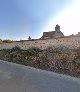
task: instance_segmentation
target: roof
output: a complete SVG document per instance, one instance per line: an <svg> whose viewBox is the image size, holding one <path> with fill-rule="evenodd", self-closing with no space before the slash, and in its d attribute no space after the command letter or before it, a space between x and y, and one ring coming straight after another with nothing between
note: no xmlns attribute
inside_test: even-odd
<svg viewBox="0 0 80 92"><path fill-rule="evenodd" d="M48 37L53 37L53 35L57 32L55 31L52 31L48 32L43 32L43 36Z"/></svg>

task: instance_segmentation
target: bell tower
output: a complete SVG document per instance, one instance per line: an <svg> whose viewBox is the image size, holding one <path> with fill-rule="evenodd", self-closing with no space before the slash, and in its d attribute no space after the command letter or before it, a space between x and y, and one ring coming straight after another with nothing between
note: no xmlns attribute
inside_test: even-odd
<svg viewBox="0 0 80 92"><path fill-rule="evenodd" d="M60 31L60 26L57 24L55 28L55 31Z"/></svg>

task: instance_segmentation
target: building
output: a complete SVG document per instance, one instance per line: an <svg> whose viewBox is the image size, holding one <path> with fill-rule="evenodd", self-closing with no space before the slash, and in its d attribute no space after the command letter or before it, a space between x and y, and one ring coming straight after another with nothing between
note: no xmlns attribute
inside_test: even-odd
<svg viewBox="0 0 80 92"><path fill-rule="evenodd" d="M60 30L60 26L57 24L55 28L55 31L45 32L43 32L43 37L42 35L41 39L48 39L53 38L64 37L64 35Z"/></svg>

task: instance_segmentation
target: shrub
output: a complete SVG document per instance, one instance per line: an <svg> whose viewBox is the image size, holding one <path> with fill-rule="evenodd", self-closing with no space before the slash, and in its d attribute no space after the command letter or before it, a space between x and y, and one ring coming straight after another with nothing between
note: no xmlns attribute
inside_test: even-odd
<svg viewBox="0 0 80 92"><path fill-rule="evenodd" d="M21 51L21 48L17 46L16 46L12 48L11 51Z"/></svg>
<svg viewBox="0 0 80 92"><path fill-rule="evenodd" d="M14 41L9 39L7 40L3 40L2 42L10 43Z"/></svg>
<svg viewBox="0 0 80 92"><path fill-rule="evenodd" d="M2 41L2 39L0 39L0 44Z"/></svg>
<svg viewBox="0 0 80 92"><path fill-rule="evenodd" d="M37 52L42 51L38 48L36 47L32 47L26 50L30 52L28 53L34 54L39 53Z"/></svg>

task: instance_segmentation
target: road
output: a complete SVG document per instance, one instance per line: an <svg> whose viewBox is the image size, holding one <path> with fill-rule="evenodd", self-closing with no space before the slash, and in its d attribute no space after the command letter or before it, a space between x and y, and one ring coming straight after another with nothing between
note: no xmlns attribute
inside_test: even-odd
<svg viewBox="0 0 80 92"><path fill-rule="evenodd" d="M0 60L0 92L80 92L80 79L78 78L76 78L68 76L55 73L43 70L37 69L30 67L22 65L15 64L13 63L8 63L10 62Z"/></svg>

